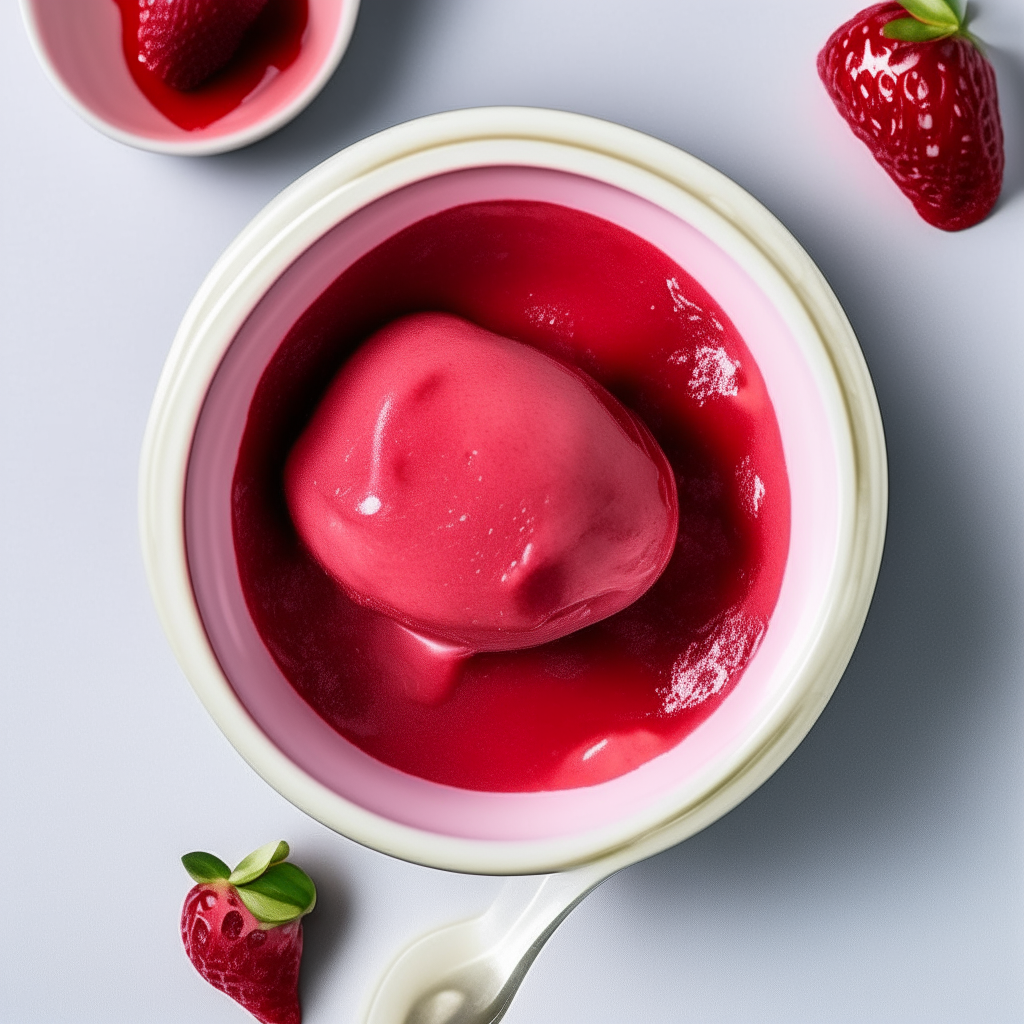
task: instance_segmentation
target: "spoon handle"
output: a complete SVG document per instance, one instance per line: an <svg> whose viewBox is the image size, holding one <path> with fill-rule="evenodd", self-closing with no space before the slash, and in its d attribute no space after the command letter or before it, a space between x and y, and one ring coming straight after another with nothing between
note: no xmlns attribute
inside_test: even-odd
<svg viewBox="0 0 1024 1024"><path fill-rule="evenodd" d="M414 941L394 962L379 982L364 1019L365 1024L495 1024L503 1017L516 991L543 945L569 912L614 870L606 861L548 875L508 878L492 906L481 916L434 930Z"/></svg>

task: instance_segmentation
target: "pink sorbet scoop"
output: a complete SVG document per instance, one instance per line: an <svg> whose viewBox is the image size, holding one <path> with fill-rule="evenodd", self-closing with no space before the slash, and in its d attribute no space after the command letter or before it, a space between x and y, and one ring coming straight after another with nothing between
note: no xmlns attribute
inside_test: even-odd
<svg viewBox="0 0 1024 1024"><path fill-rule="evenodd" d="M372 336L340 370L291 453L285 467L285 496L299 536L323 568L359 603L385 613L419 635L471 651L512 650L546 643L620 611L650 589L669 561L676 541L678 509L674 477L666 458L643 423L587 375L529 347L449 314L423 313L396 320Z"/></svg>

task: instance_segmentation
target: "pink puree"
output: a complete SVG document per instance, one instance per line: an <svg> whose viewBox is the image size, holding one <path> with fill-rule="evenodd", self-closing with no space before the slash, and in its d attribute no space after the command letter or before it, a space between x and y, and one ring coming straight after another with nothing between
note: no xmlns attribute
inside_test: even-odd
<svg viewBox="0 0 1024 1024"><path fill-rule="evenodd" d="M520 649L548 642L621 611L651 587L672 556L677 528L676 487L669 464L642 423L588 376L536 350L448 314L424 313L399 319L372 336L342 368L290 456L285 473L285 493L297 532L316 559L357 602L388 614L417 633L471 652Z"/></svg>
<svg viewBox="0 0 1024 1024"><path fill-rule="evenodd" d="M789 544L789 491L778 428L761 376L739 334L709 294L662 252L630 233L591 215L544 203L513 201L470 204L430 217L388 239L339 276L290 331L263 376L252 403L234 479L233 525L240 578L253 621L284 675L327 723L373 757L423 778L471 789L514 791L570 788L611 779L671 748L708 716L736 683L763 636L779 592ZM542 550L565 588L539 586L536 606L510 598L497 571L514 552L519 523L495 516L507 495L527 495L528 517L538 502L547 480L569 475ZM608 485L615 522L633 522L634 551L663 546L673 527L662 487L674 476L679 530L664 572L622 571L609 538L597 541L597 566L574 550L580 524L601 515L596 490ZM396 417L380 438L414 446L402 481L393 459L372 488L374 432L389 394ZM539 375L565 389L562 398L526 397L535 407L519 422L500 406L503 378L533 384ZM473 649L444 676L396 618L426 634ZM412 362L398 356L378 330L406 314L437 309L464 320L420 318L391 325L416 351ZM459 493L466 535L414 559L428 532L453 521ZM440 366L461 396L456 417L445 417L448 400L415 391ZM503 524L504 540L485 556L488 579L478 586L472 559L493 523ZM588 608L597 622L572 632L550 627L564 607ZM374 517L419 502L429 510L404 522ZM610 578L626 604L612 615L599 602ZM459 457L461 480L439 487L442 463ZM489 465L474 492L466 447ZM344 436L358 442L350 469L334 443ZM428 346L424 326L445 327L445 344ZM334 516L347 542L335 546L325 526ZM290 503L314 559L292 525L285 497L285 476ZM600 460L610 447L619 465L610 473ZM516 617L514 629L495 624L503 611ZM590 378L616 397L606 402ZM477 623L464 611L471 596Z"/></svg>

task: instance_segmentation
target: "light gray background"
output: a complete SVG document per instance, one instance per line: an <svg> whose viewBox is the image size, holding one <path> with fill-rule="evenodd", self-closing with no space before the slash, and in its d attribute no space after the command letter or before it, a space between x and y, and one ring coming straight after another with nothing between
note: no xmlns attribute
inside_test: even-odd
<svg viewBox="0 0 1024 1024"><path fill-rule="evenodd" d="M787 224L829 277L858 332L878 390L890 451L892 502L887 549L874 605L853 663L818 726L776 777L728 817L682 846L617 875L573 913L541 955L507 1018L509 1024L661 1022L999 1022L1024 1020L1024 613L1024 354L1024 7L1019 0L985 0L975 31L993 44L1008 146L1005 197L986 224L953 236L924 225L834 113L814 74L815 52L858 0L515 0L367 0L343 66L308 112L268 141L223 158L175 159L134 151L93 132L64 105L33 59L13 0L0 5L0 764L0 907L0 1019L6 1022L242 1022L243 1012L197 978L181 951L176 920L188 881L177 859L186 849L207 848L232 861L266 840L285 836L320 885L321 903L309 920L302 992L308 1024L353 1021L364 992L399 945L424 928L484 906L498 883L408 866L353 845L295 811L241 762L192 694L162 637L143 578L135 525L136 465L143 427L161 364L189 299L224 246L277 191L338 148L409 117L456 107L500 103L544 105L599 115L667 139L733 176Z"/></svg>

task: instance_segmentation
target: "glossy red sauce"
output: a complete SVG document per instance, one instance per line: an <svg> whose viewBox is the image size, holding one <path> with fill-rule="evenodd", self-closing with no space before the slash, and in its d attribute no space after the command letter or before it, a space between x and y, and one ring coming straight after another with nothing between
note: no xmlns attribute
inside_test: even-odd
<svg viewBox="0 0 1024 1024"><path fill-rule="evenodd" d="M423 220L382 243L337 278L290 331L263 375L251 405L234 478L233 523L237 561L248 607L267 648L295 689L333 728L376 759L425 779L470 789L516 791L570 788L612 779L674 746L712 712L737 681L760 642L778 596L789 546L789 489L778 426L763 380L743 340L720 307L689 275L651 244L597 217L546 203L507 201L465 205ZM460 664L457 682L446 698L432 705L418 698L407 658L397 656L391 621L352 602L304 550L288 516L282 486L283 463L335 372L360 341L397 316L420 310L448 311L584 369L644 419L673 466L679 493L679 537L668 568L650 591L627 609L589 628L534 649L475 655Z"/></svg>
<svg viewBox="0 0 1024 1024"><path fill-rule="evenodd" d="M308 18L308 0L270 0L246 34L239 49L228 65L194 89L184 92L172 88L138 61L139 0L113 0L121 10L123 51L132 77L148 100L175 125L189 131L207 127L237 108L242 102L298 58Z"/></svg>

